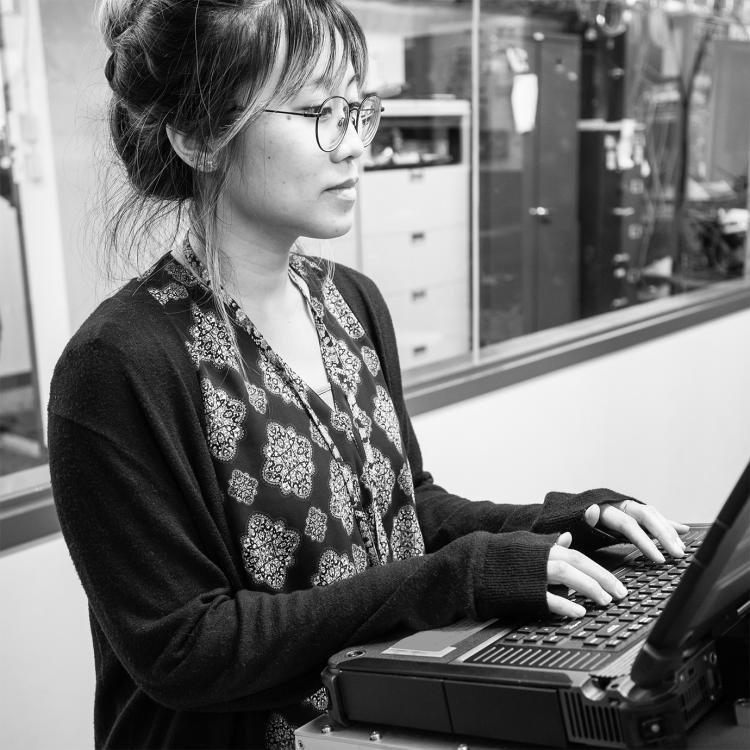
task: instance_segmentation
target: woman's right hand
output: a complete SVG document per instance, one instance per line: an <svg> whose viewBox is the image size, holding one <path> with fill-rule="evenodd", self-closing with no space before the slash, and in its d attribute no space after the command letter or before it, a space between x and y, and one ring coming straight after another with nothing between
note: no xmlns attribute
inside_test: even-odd
<svg viewBox="0 0 750 750"><path fill-rule="evenodd" d="M547 566L548 585L563 585L601 605L609 604L613 598L621 599L628 593L623 585L614 575L582 553L569 548L573 537L568 531L559 536L555 545L551 548ZM576 618L583 616L586 612L584 607L552 592L548 591L546 595L548 607L553 614Z"/></svg>

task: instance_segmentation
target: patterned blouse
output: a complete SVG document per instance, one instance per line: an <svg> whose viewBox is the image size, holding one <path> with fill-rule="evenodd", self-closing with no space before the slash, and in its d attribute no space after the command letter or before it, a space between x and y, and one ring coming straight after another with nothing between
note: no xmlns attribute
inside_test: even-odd
<svg viewBox="0 0 750 750"><path fill-rule="evenodd" d="M235 325L235 336L245 367L239 365L229 334L217 311L205 268L186 245L185 252L189 267L166 255L144 277L148 290L183 334L186 349L199 377L205 411L206 437L220 483L225 489L227 519L242 558L248 589L269 592L285 592L325 585L356 575L367 567L424 554L424 544L417 518L411 472L403 447L400 427L373 344L318 259L292 254L289 275L307 301L319 338L323 362L332 391L333 409L281 360L235 301L221 289L220 294ZM271 714L268 730L289 740L291 726L280 714ZM317 695L310 704L318 711L326 706ZM285 745L269 738L268 746Z"/></svg>

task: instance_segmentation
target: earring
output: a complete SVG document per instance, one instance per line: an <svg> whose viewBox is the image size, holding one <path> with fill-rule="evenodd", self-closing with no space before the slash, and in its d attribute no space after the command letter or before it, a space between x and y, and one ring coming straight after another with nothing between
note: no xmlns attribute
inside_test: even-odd
<svg viewBox="0 0 750 750"><path fill-rule="evenodd" d="M212 157L206 155L202 158L196 163L196 167L199 171L210 172L214 171L217 167L216 160Z"/></svg>

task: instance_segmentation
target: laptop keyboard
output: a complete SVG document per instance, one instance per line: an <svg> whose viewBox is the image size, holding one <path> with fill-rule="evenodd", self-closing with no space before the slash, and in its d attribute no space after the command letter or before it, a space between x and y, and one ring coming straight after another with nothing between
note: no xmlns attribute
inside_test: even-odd
<svg viewBox="0 0 750 750"><path fill-rule="evenodd" d="M528 666L569 668L573 662L591 667L601 662L606 652L621 652L648 633L660 614L700 545L702 534L698 531L692 531L682 538L686 546L686 555L681 559L667 558L666 563L656 563L640 556L611 572L628 588L628 595L623 599L601 606L577 594L570 594L569 599L584 606L588 612L581 619L554 617L517 626L490 646L468 659L469 663L516 663ZM553 654L559 654L559 650L565 651L567 658L553 660ZM520 647L532 658L521 658L521 652L512 646ZM590 652L590 660L581 652ZM531 657L531 651L542 658Z"/></svg>

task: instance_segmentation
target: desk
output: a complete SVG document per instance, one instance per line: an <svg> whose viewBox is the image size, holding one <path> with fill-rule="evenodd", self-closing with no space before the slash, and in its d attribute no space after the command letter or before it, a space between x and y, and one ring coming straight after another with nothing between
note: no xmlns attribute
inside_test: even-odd
<svg viewBox="0 0 750 750"><path fill-rule="evenodd" d="M297 750L321 750L353 748L364 750L532 750L540 746L499 744L495 742L472 738L409 730L395 727L356 725L332 728L327 717L322 716L295 731ZM750 728L735 724L732 702L724 701L708 714L692 729L688 738L687 750L748 750L750 746Z"/></svg>

